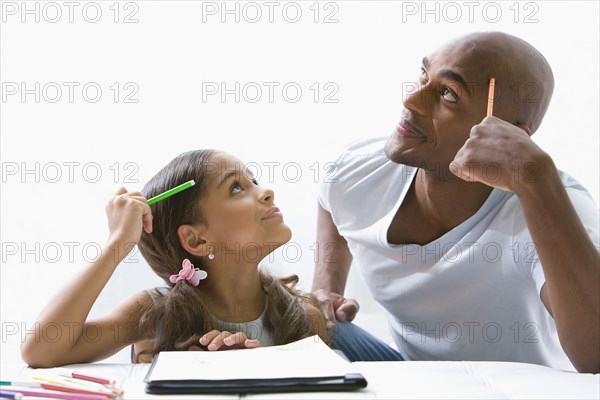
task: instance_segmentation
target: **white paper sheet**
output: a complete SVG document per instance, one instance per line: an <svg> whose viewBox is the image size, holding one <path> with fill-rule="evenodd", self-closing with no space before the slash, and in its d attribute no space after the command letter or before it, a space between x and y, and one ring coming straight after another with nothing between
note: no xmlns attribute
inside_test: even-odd
<svg viewBox="0 0 600 400"><path fill-rule="evenodd" d="M352 364L344 360L336 354L316 336L285 345L253 349L215 351L161 352L147 381L168 380L223 380L246 379L265 379L343 376L354 371Z"/></svg>

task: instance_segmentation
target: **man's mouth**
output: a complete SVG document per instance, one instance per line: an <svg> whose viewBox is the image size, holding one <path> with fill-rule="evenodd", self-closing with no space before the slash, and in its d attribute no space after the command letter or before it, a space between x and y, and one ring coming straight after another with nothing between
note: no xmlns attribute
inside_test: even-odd
<svg viewBox="0 0 600 400"><path fill-rule="evenodd" d="M417 127L413 124L408 121L407 119L403 118L397 126L396 131L400 136L409 138L426 139L426 136L421 129Z"/></svg>

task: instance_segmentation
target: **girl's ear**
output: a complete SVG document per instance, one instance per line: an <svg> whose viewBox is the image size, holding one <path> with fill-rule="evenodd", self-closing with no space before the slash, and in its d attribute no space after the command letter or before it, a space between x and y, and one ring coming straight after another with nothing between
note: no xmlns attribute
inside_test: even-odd
<svg viewBox="0 0 600 400"><path fill-rule="evenodd" d="M203 237L203 230L201 226L197 225L189 225L185 224L180 226L177 230L179 241L182 247L190 254L200 257L204 257L208 255L211 249L208 243Z"/></svg>

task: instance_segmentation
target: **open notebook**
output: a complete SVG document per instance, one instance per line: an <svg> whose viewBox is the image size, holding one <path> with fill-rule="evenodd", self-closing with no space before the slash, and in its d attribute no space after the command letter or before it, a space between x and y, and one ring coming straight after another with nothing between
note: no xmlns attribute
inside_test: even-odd
<svg viewBox="0 0 600 400"><path fill-rule="evenodd" d="M285 345L253 349L218 351L160 352L155 358L145 378L147 393L159 394L242 393L308 391L343 391L354 390L366 387L367 383L363 376L353 372L352 364L344 360L320 340L318 336L315 336Z"/></svg>

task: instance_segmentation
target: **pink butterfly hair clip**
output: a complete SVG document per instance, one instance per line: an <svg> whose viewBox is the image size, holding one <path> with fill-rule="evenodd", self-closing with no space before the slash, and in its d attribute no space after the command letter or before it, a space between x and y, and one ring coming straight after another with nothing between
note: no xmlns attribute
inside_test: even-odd
<svg viewBox="0 0 600 400"><path fill-rule="evenodd" d="M171 283L175 283L181 280L186 280L193 286L198 286L199 282L207 277L207 272L198 268L194 268L194 266L188 259L184 259L182 264L182 268L177 275L171 275L169 279Z"/></svg>

